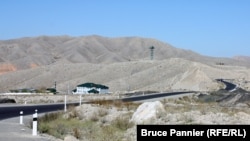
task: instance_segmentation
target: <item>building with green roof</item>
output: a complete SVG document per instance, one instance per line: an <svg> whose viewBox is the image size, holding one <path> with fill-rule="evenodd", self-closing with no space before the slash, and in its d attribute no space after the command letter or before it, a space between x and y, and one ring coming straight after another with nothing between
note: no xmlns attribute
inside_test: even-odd
<svg viewBox="0 0 250 141"><path fill-rule="evenodd" d="M73 90L73 94L90 94L92 93L97 94L108 94L109 92L109 87L108 87L104 85L92 83L88 82L89 83L85 83L78 85L77 85L76 89Z"/></svg>

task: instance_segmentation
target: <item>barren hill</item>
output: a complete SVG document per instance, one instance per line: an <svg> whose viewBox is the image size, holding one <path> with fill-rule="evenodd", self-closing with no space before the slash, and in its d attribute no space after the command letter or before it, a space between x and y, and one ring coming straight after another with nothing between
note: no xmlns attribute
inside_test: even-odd
<svg viewBox="0 0 250 141"><path fill-rule="evenodd" d="M250 62L250 56L234 56L233 58L240 61Z"/></svg>
<svg viewBox="0 0 250 141"><path fill-rule="evenodd" d="M130 61L137 60L150 60L150 52L149 47L153 46L155 47L154 54L154 59L158 60L162 60L174 57L175 58L181 58L193 61L196 61L209 64L214 64L220 61L226 64L235 64L239 65L246 64L246 62L240 62L233 59L220 58L220 59L200 55L196 53L189 50L185 50L173 47L169 44L153 39L134 37L110 38L99 36L94 35L94 36L73 37L65 36L43 36L31 38L24 38L2 41L0 41L0 74L5 72L31 68L47 65L57 62L63 61L67 61L69 63L109 63Z"/></svg>
<svg viewBox="0 0 250 141"><path fill-rule="evenodd" d="M52 37L44 36L32 38L24 38L4 41L0 41L0 88L1 92L6 92L12 89L25 88L30 88L53 87L56 81L59 92L65 93L74 89L76 85L87 82L101 83L109 86L112 92L137 91L145 90L164 91L168 91L184 89L191 90L215 90L223 87L214 80L218 78L236 79L238 83L242 83L241 79L250 80L249 67L248 62L240 61L228 58L215 58L201 55L192 51L176 48L166 43L153 39L135 37L109 38L95 35L95 36L74 37L64 36ZM150 60L150 46L155 46L154 55L154 59ZM248 83L241 84L246 88L250 88Z"/></svg>

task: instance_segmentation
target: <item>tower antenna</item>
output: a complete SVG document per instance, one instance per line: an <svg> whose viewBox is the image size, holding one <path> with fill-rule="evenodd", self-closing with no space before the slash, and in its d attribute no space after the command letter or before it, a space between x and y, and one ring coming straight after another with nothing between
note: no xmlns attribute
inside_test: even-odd
<svg viewBox="0 0 250 141"><path fill-rule="evenodd" d="M155 59L154 58L154 51L155 47L153 46L152 46L149 48L151 53L150 54L151 60Z"/></svg>

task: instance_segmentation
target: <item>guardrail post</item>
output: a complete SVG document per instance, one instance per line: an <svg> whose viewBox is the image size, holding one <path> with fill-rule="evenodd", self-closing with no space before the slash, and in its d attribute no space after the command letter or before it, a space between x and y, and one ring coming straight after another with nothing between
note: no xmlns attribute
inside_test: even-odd
<svg viewBox="0 0 250 141"><path fill-rule="evenodd" d="M23 111L20 111L20 124L23 124Z"/></svg>
<svg viewBox="0 0 250 141"><path fill-rule="evenodd" d="M33 127L32 125L33 129L32 135L35 136L37 135L37 116L38 118L37 114L37 110L35 110L35 114L33 114Z"/></svg>

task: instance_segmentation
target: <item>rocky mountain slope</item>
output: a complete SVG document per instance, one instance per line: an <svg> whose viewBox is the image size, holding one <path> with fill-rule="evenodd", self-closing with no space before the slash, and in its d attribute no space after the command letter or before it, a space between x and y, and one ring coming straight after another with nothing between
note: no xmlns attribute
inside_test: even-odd
<svg viewBox="0 0 250 141"><path fill-rule="evenodd" d="M237 64L239 65L246 64L246 62L240 62L236 60L227 58L214 58L200 55L192 51L176 48L168 44L154 39L135 37L111 38L110 38L95 35L91 36L76 37L62 36L43 36L31 38L23 38L10 40L0 41L0 73L17 70L24 69L32 68L40 66L48 65L56 62L65 61L68 63L107 63L122 62L138 60L150 60L150 51L149 47L154 46L154 59L158 60L162 60L174 57L175 58L181 58L189 60L194 61L211 64L219 63L220 61L226 64Z"/></svg>
<svg viewBox="0 0 250 141"><path fill-rule="evenodd" d="M249 80L250 74L248 62L227 58L218 58L203 56L192 51L176 48L166 43L153 39L135 37L113 38L102 37L94 35L94 36L73 37L63 36L54 37L44 36L32 38L25 38L0 41L0 88L1 92L7 92L12 89L27 88L53 87L56 81L58 90L63 93L67 93L74 89L76 85L87 82L101 83L110 87L111 92L115 93L129 91L154 90L158 91L187 90L215 90L221 88L221 84L217 83L214 79L221 78L243 80ZM153 60L150 60L150 46L155 46ZM249 88L249 83L244 83L244 88Z"/></svg>
<svg viewBox="0 0 250 141"><path fill-rule="evenodd" d="M250 62L250 56L234 56L233 58L239 61L241 61Z"/></svg>

